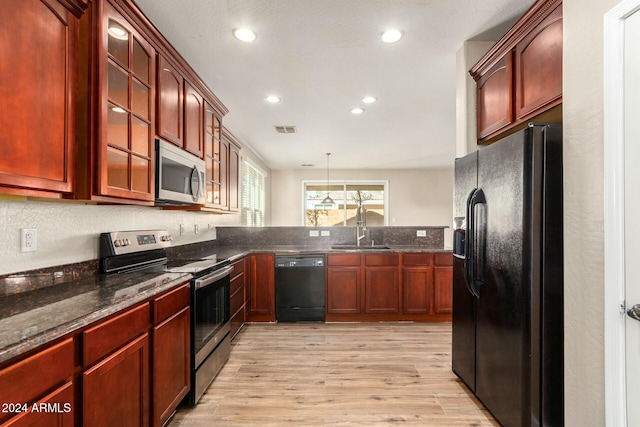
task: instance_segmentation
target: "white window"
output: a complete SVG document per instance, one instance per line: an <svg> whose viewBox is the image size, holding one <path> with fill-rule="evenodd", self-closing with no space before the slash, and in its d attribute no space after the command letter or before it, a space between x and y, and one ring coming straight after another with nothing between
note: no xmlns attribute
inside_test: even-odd
<svg viewBox="0 0 640 427"><path fill-rule="evenodd" d="M254 226L259 227L264 226L265 198L265 175L255 167L245 161L242 168L242 224L246 226Z"/></svg>
<svg viewBox="0 0 640 427"><path fill-rule="evenodd" d="M303 181L303 224L316 227L327 226L356 226L356 215L358 206L363 207L366 213L366 224L370 226L377 226L388 225L388 216L386 211L388 204L388 181L330 181L327 187L327 182L317 181ZM324 203L328 195L334 203Z"/></svg>

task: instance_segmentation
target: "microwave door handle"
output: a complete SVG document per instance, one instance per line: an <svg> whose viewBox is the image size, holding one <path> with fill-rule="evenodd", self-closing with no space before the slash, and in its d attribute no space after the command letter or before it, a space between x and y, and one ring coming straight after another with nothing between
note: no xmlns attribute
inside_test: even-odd
<svg viewBox="0 0 640 427"><path fill-rule="evenodd" d="M196 279L194 285L195 289L199 289L207 286L229 275L234 268L231 266L227 266L223 268L209 274L199 279Z"/></svg>
<svg viewBox="0 0 640 427"><path fill-rule="evenodd" d="M199 172L196 166L194 165L191 171L190 183L191 185L191 191L190 191L194 201L197 201L200 195L200 187L201 189L200 177Z"/></svg>

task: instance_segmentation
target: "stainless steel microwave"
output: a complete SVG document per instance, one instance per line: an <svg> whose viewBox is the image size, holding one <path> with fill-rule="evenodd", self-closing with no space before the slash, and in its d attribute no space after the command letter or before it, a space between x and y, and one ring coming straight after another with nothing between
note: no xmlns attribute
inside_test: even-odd
<svg viewBox="0 0 640 427"><path fill-rule="evenodd" d="M156 185L155 204L160 205L182 205L203 204L205 200L205 161L168 142L156 139Z"/></svg>

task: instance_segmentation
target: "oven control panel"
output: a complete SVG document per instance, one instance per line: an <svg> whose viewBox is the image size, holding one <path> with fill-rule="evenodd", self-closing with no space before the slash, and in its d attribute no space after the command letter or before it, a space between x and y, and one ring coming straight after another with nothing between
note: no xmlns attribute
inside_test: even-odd
<svg viewBox="0 0 640 427"><path fill-rule="evenodd" d="M143 231L122 231L101 233L100 238L100 247L101 257L127 254L156 249L171 247L173 238L167 230L145 230Z"/></svg>

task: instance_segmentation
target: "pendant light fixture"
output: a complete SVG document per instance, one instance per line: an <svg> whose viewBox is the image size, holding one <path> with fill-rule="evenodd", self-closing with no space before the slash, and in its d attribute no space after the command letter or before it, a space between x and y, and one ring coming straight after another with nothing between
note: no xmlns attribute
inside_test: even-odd
<svg viewBox="0 0 640 427"><path fill-rule="evenodd" d="M326 153L327 159L327 196L323 199L322 204L323 205L334 205L335 203L329 194L329 157L332 153Z"/></svg>

